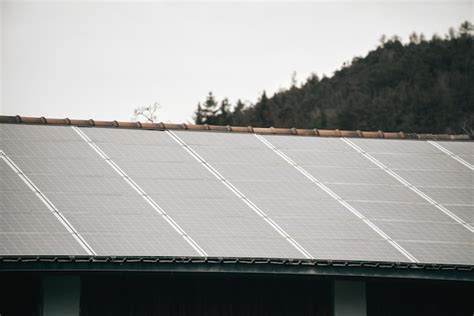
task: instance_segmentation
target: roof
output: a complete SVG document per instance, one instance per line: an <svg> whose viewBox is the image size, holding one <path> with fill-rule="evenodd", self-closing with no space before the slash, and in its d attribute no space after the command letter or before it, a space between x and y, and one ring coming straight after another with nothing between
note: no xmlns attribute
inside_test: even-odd
<svg viewBox="0 0 474 316"><path fill-rule="evenodd" d="M298 269L310 273L337 273L332 270L321 270L321 266L364 267L362 275L375 271L374 267L398 267L397 271L408 271L405 276L413 276L413 271L454 271L471 273L474 266L472 176L474 160L474 144L461 135L427 137L401 133L326 131L317 130L317 135L338 137L295 137L291 135L310 135L310 130L288 129L271 129L88 121L0 116L0 157L0 269L23 266L48 262L70 262L65 267L84 267L111 258L123 258L124 263L146 263L175 258L180 262L198 262L201 271L216 259L224 266L229 263L262 262L272 265L267 271L289 272L273 266L313 266L312 270ZM240 133L220 133L226 130ZM113 128L90 128L94 126Z"/></svg>
<svg viewBox="0 0 474 316"><path fill-rule="evenodd" d="M226 132L248 133L307 136L332 137L376 138L393 139L409 139L432 140L454 140L458 141L465 140L471 140L474 136L466 134L442 134L420 133L407 133L402 131L394 132L377 130L379 131L343 130L336 129L332 130L315 128L311 129L262 127L221 125L197 124L192 124L184 123L180 124L159 122L160 123L152 123L115 121L102 121L90 119L49 118L41 117L9 116L4 116L0 115L0 123L10 123L33 124L62 126L60 125L70 126L111 127L129 129L164 130L182 130L203 131Z"/></svg>

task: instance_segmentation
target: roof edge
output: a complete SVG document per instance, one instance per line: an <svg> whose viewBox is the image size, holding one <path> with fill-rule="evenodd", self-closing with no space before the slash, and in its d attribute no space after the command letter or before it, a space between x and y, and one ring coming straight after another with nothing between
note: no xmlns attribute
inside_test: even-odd
<svg viewBox="0 0 474 316"><path fill-rule="evenodd" d="M227 273L270 274L305 275L329 277L394 278L457 281L474 282L474 266L470 265L427 264L357 261L327 260L302 259L234 258L211 257L207 258L193 257L148 257L126 256L0 256L0 273L5 272L72 272L76 273L99 272L133 272L160 273L164 272L203 273Z"/></svg>
<svg viewBox="0 0 474 316"><path fill-rule="evenodd" d="M102 127L132 129L159 130L177 130L210 131L246 133L284 135L314 136L323 137L337 137L360 138L399 139L436 140L469 140L474 139L474 137L466 134L428 134L396 132L349 130L310 129L286 128L263 127L220 125L211 125L205 124L201 125L184 123L180 124L168 123L151 123L124 121L100 121L91 119L87 120L81 119L57 118L33 117L27 117L18 115L14 116L10 116L0 115L0 123L26 124L41 125L68 126L91 127Z"/></svg>

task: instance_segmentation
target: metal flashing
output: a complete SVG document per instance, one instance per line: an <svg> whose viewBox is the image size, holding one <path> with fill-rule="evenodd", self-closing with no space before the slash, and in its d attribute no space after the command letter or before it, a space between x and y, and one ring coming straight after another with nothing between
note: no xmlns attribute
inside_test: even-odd
<svg viewBox="0 0 474 316"><path fill-rule="evenodd" d="M156 273L170 272L175 273L210 273L245 274L300 275L330 277L384 278L405 279L415 279L474 282L474 266L456 265L444 265L358 261L339 261L327 260L293 259L237 258L232 257L220 258L210 257L206 258L192 257L121 257L99 256L90 257L86 256L1 256L0 261L0 273L21 272L33 273L38 272L98 273L96 272L111 273L117 272Z"/></svg>

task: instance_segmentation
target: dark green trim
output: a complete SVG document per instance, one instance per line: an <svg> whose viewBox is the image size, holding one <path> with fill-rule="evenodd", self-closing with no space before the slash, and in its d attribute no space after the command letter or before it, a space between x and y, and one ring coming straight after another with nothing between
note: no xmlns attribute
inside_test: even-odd
<svg viewBox="0 0 474 316"><path fill-rule="evenodd" d="M187 258L111 257L53 257L49 258L41 257L23 257L19 258L9 257L2 257L0 261L0 272L105 272L174 273L227 273L304 275L331 277L387 278L438 280L463 281L474 281L474 266L430 265L401 263L330 261L275 259L216 258Z"/></svg>

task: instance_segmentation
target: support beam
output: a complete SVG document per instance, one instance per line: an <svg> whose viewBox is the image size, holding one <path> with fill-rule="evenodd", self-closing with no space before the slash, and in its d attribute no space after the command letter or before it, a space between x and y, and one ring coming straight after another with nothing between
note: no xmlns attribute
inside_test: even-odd
<svg viewBox="0 0 474 316"><path fill-rule="evenodd" d="M367 316L366 299L366 285L364 281L357 281L335 280L334 283L334 316Z"/></svg>
<svg viewBox="0 0 474 316"><path fill-rule="evenodd" d="M79 316L80 312L80 276L55 275L45 275L42 280L42 316Z"/></svg>

